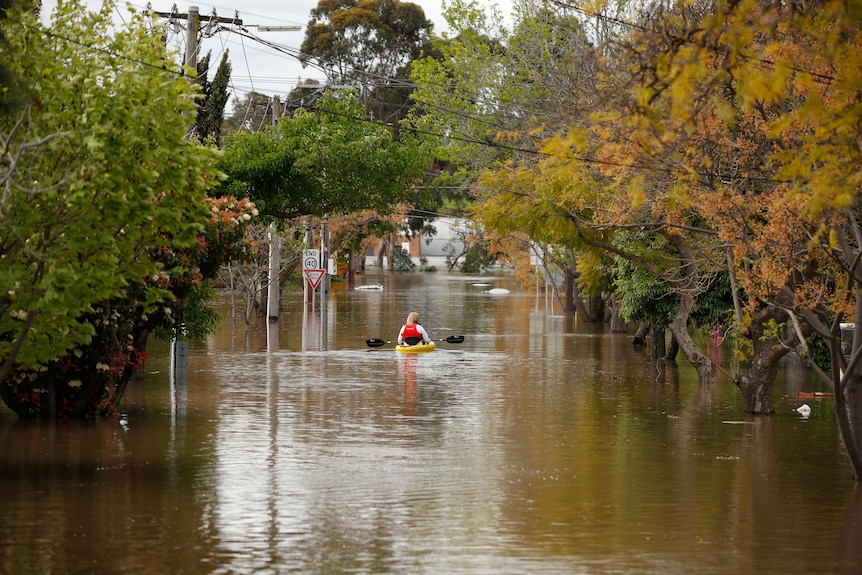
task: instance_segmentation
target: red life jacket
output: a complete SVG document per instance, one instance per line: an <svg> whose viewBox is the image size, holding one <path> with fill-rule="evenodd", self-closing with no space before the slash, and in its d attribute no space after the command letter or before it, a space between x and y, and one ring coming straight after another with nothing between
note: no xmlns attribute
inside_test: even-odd
<svg viewBox="0 0 862 575"><path fill-rule="evenodd" d="M406 340L408 338L416 338L420 340L422 339L422 336L418 330L417 324L405 324L404 329L402 333L402 338Z"/></svg>

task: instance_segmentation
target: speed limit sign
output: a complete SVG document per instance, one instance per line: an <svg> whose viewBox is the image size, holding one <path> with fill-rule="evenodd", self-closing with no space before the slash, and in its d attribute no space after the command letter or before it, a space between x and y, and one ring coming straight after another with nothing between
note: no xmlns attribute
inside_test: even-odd
<svg viewBox="0 0 862 575"><path fill-rule="evenodd" d="M302 258L303 264L303 269L318 269L319 267L320 251L315 249L304 249Z"/></svg>

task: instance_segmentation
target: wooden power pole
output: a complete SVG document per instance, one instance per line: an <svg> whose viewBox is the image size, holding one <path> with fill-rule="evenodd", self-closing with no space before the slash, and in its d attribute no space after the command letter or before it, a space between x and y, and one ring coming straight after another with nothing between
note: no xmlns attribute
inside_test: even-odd
<svg viewBox="0 0 862 575"><path fill-rule="evenodd" d="M208 15L201 16L197 6L189 6L187 13L153 11L158 17L169 19L170 21L179 20L188 20L186 43L186 51L184 61L184 65L188 70L196 72L197 68L198 38L200 30L200 22L203 20L210 24L215 23L222 23L239 25L243 25L243 21L236 14L234 18L218 17L215 13Z"/></svg>

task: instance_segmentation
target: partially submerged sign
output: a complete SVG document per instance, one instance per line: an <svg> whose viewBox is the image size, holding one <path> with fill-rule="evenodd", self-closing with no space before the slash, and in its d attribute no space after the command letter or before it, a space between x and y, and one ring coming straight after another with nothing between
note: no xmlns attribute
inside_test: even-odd
<svg viewBox="0 0 862 575"><path fill-rule="evenodd" d="M305 277L308 282L311 289L316 289L324 275L326 274L326 270L318 269L305 269L304 272Z"/></svg>

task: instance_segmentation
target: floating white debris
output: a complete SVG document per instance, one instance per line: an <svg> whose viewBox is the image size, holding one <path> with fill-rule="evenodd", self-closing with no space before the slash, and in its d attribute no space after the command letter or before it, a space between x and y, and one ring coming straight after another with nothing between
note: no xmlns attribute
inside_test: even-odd
<svg viewBox="0 0 862 575"><path fill-rule="evenodd" d="M488 293L489 293L493 295L500 295L509 294L510 292L509 290L502 288L495 288L488 290L487 294Z"/></svg>
<svg viewBox="0 0 862 575"><path fill-rule="evenodd" d="M488 283L473 283L472 285L475 287L486 287L492 285Z"/></svg>
<svg viewBox="0 0 862 575"><path fill-rule="evenodd" d="M368 285L361 285L354 288L355 290L376 291L380 291L384 290L384 286L380 284L370 284Z"/></svg>
<svg viewBox="0 0 862 575"><path fill-rule="evenodd" d="M794 411L796 411L806 418L810 415L811 411L811 409L809 405L805 404L803 404Z"/></svg>

